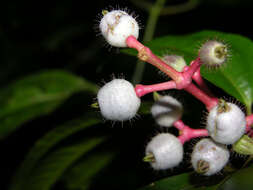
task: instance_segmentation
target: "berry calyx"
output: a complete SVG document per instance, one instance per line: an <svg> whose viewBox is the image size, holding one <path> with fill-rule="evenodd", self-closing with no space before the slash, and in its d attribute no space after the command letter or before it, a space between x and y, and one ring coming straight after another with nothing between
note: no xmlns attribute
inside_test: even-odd
<svg viewBox="0 0 253 190"><path fill-rule="evenodd" d="M253 155L253 139L246 135L243 135L237 142L233 144L233 150L238 153L244 155Z"/></svg>
<svg viewBox="0 0 253 190"><path fill-rule="evenodd" d="M101 33L107 42L111 45L117 47L127 47L126 41L127 37L132 36L136 37L134 38L138 38L139 34L139 28L138 24L134 18L126 12L121 10L114 10L109 12L107 11L102 11L103 17L100 22L99 27Z"/></svg>
<svg viewBox="0 0 253 190"><path fill-rule="evenodd" d="M245 132L246 130L246 122L245 115L241 109L235 104L227 102L221 99L218 104L218 105L211 109L208 115L207 120L207 127L206 127L209 133L209 134L213 139L215 141L219 143L226 144L232 144L239 140Z"/></svg>
<svg viewBox="0 0 253 190"><path fill-rule="evenodd" d="M183 146L179 140L174 135L167 133L161 133L154 137L153 138L147 145L146 150L146 155L143 160L146 161L150 162L151 165L153 169L158 170L163 170L175 167L176 166L182 161L183 157Z"/></svg>
<svg viewBox="0 0 253 190"><path fill-rule="evenodd" d="M200 140L195 146L191 156L191 162L194 169L197 173L208 176L215 174L222 170L227 163L229 159L229 152L227 148L223 145L215 143L214 141L208 138L207 138Z"/></svg>
<svg viewBox="0 0 253 190"><path fill-rule="evenodd" d="M140 106L140 100L137 96L134 89L133 85L129 82L123 79L113 79L113 80L107 83L102 87L100 89L98 92L97 96L99 107L101 111L102 116L106 119L116 121L123 121L132 119L136 114Z"/></svg>

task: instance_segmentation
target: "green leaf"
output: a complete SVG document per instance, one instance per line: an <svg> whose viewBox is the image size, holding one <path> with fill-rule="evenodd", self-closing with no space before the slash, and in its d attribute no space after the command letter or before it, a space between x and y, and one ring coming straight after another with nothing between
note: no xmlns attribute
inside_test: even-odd
<svg viewBox="0 0 253 190"><path fill-rule="evenodd" d="M93 181L92 180L96 174L104 168L112 159L115 155L115 152L97 152L93 154L87 157L88 158L84 157L81 161L68 171L67 171L65 177L64 175L63 181L65 182L66 188L70 190L75 190L77 189L82 190L87 190Z"/></svg>
<svg viewBox="0 0 253 190"><path fill-rule="evenodd" d="M190 175L189 173L185 173L183 174L174 176L163 179L156 182L154 182L145 187L140 189L141 190L176 190L193 187L192 186L190 183Z"/></svg>
<svg viewBox="0 0 253 190"><path fill-rule="evenodd" d="M37 141L33 148L32 148L19 168L16 173L12 181L10 190L22 190L25 184L27 183L26 180L31 174L35 167L39 162L42 157L44 157L49 150L60 142L64 139L73 134L86 128L99 123L100 121L101 120L95 118L89 117L88 116L80 120L78 120L72 121L64 125L58 127L52 130L47 134L43 137Z"/></svg>
<svg viewBox="0 0 253 190"><path fill-rule="evenodd" d="M229 94L233 96L246 105L249 113L250 113L251 106L253 99L252 91L253 87L253 77L250 76L253 72L253 67L252 63L253 57L253 44L251 40L245 37L239 35L220 32L214 31L202 31L197 33L187 35L175 36L167 36L159 38L147 43L147 46L151 48L152 51L158 55L162 55L166 51L172 54L176 54L184 56L187 61L189 62L197 57L198 54L197 49L201 42L203 42L208 39L212 39L216 38L225 41L230 46L231 50L231 58L225 66L219 69L211 71L203 67L201 71L205 78L211 82L224 90ZM136 51L132 50L124 50L124 52L132 55L136 55Z"/></svg>
<svg viewBox="0 0 253 190"><path fill-rule="evenodd" d="M152 183L145 187L140 189L141 190L216 190L219 186L220 179L213 178L209 177L210 178L199 176L198 177L195 173L191 172L192 173L185 173L178 175L169 177Z"/></svg>
<svg viewBox="0 0 253 190"><path fill-rule="evenodd" d="M86 153L105 140L107 138L96 137L92 137L94 138L86 139L80 143L72 145L62 147L53 152L48 155L44 159L39 162L37 166L33 171L28 179L24 179L26 182L23 188L23 190L49 190L52 185L57 181L68 168L84 154Z"/></svg>
<svg viewBox="0 0 253 190"><path fill-rule="evenodd" d="M95 93L97 90L97 86L85 80L70 73L64 71L58 70L54 70L52 71L46 71L35 74L28 76L9 85L4 89L0 91L0 135L0 139L4 138L14 131L21 125L27 121L36 117L48 114L53 111L64 101L68 98L74 93L85 90Z"/></svg>
<svg viewBox="0 0 253 190"><path fill-rule="evenodd" d="M251 178L253 171L253 166L251 165L250 167L243 169L239 170L232 175L225 183L221 185L219 189L235 189L252 190L253 188L253 180L252 182Z"/></svg>
<svg viewBox="0 0 253 190"><path fill-rule="evenodd" d="M149 101L143 101L141 104L140 109L139 107L138 113L143 115L148 114L150 114L150 110L153 104L153 102Z"/></svg>

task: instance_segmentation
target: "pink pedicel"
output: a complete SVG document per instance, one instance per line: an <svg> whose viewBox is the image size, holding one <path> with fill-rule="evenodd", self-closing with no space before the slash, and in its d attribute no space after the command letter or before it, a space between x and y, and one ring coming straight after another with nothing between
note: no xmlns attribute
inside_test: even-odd
<svg viewBox="0 0 253 190"><path fill-rule="evenodd" d="M138 56L141 60L149 63L156 67L163 72L173 79L175 82L179 80L179 73L181 72L178 72L168 65L154 54L152 52L149 48L140 43L134 36L130 36L126 39L126 43L129 48L133 48L137 50L138 52Z"/></svg>
<svg viewBox="0 0 253 190"><path fill-rule="evenodd" d="M199 58L193 61L191 65L183 72L178 72L170 66L168 65L155 55L154 55L150 49L142 44L133 36L129 36L126 40L128 47L136 49L138 52L138 57L143 60L153 65L165 73L170 77L173 79L174 83L169 81L170 82L152 85L145 86L140 84L136 86L136 93L138 97L140 97L148 93L161 90L166 90L171 88L182 89L183 89L190 93L197 98L207 106L205 107L209 110L213 107L218 104L218 99L210 97L210 96L200 89L199 89L194 85L192 83L192 77L195 72L199 69L202 64Z"/></svg>
<svg viewBox="0 0 253 190"><path fill-rule="evenodd" d="M200 69L201 64L202 66L202 61L201 63L199 56L198 58L191 62L190 66L188 66L186 70L184 70L183 74L185 79L189 79L187 80L191 79L195 72Z"/></svg>
<svg viewBox="0 0 253 190"><path fill-rule="evenodd" d="M135 91L138 97L141 97L149 93L153 93L152 92L165 90L174 89L176 88L176 85L174 81L170 81L166 82L152 85L143 85L139 84L135 86Z"/></svg>
<svg viewBox="0 0 253 190"><path fill-rule="evenodd" d="M198 88L193 84L191 83L189 86L184 89L186 91L191 94L203 103L204 103L208 111L209 111L218 104L218 98L211 97L208 95L203 91Z"/></svg>
<svg viewBox="0 0 253 190"><path fill-rule="evenodd" d="M210 96L214 96L211 91L210 91L208 87L204 81L202 77L200 72L200 68L198 68L196 72L192 75L192 78L202 90Z"/></svg>
<svg viewBox="0 0 253 190"><path fill-rule="evenodd" d="M252 136L253 132L253 129L251 125L253 125L253 114L252 114L246 117L246 132L249 132Z"/></svg>
<svg viewBox="0 0 253 190"><path fill-rule="evenodd" d="M182 120L177 120L179 121L174 122L174 127L178 129L180 132L180 136L178 138L182 144L183 144L188 141L194 138L200 137L204 137L209 136L208 131L205 129L193 129L183 123Z"/></svg>

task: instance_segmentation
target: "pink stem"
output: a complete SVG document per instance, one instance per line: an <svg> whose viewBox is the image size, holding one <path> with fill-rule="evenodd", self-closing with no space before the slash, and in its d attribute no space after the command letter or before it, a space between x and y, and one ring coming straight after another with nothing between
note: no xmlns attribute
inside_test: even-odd
<svg viewBox="0 0 253 190"><path fill-rule="evenodd" d="M182 120L179 120L175 122L174 125L180 132L180 136L178 138L182 144L183 144L188 141L194 138L200 137L204 137L209 136L208 131L205 129L193 129L183 123Z"/></svg>
<svg viewBox="0 0 253 190"><path fill-rule="evenodd" d="M215 106L218 104L218 98L213 98L209 96L204 92L198 88L193 84L192 83L188 85L184 90L185 90L194 96L203 103L204 103L208 111L209 111Z"/></svg>
<svg viewBox="0 0 253 190"><path fill-rule="evenodd" d="M247 132L251 130L252 129L251 126L253 123L253 114L252 114L246 117L246 130Z"/></svg>
<svg viewBox="0 0 253 190"><path fill-rule="evenodd" d="M192 78L192 77L197 70L200 69L201 64L202 66L202 61L201 63L199 56L198 58L191 62L191 64L187 69L187 70L183 72L184 75L186 79L188 79Z"/></svg>
<svg viewBox="0 0 253 190"><path fill-rule="evenodd" d="M167 81L169 82L158 83L160 84L148 85L143 85L139 84L135 86L135 91L138 97L141 97L147 94L148 93L158 91L171 89L175 89L176 87L176 83L173 81Z"/></svg>
<svg viewBox="0 0 253 190"><path fill-rule="evenodd" d="M209 110L214 107L218 103L218 99L209 97L206 93L197 88L196 86L192 84L192 76L194 73L201 65L202 64L199 58L198 58L183 72L178 72L170 66L168 65L160 59L155 55L154 55L150 49L142 44L133 36L129 36L126 40L127 45L131 48L135 48L138 52L138 57L143 61L145 61L153 65L165 73L173 79L176 85L177 90L178 89L185 89L185 90L193 95L205 104L208 110ZM137 93L138 93L140 97L142 95L141 90L138 89L140 87L137 87ZM160 89L162 88L157 88Z"/></svg>
<svg viewBox="0 0 253 190"><path fill-rule="evenodd" d="M126 43L129 48L133 48L137 50L138 52L138 58L141 60L149 63L156 67L165 73L175 81L179 81L181 80L181 76L179 72L178 72L155 55L154 55L150 49L142 44L133 36L129 36L126 40Z"/></svg>
<svg viewBox="0 0 253 190"><path fill-rule="evenodd" d="M182 89L188 86L192 81L192 77L195 72L202 64L202 63L199 58L198 58L192 62L192 64L188 67L187 71L182 72L178 72L159 58L154 54L152 52L149 48L140 43L134 36L130 36L126 39L126 43L129 48L133 48L137 50L138 52L138 58L141 60L149 63L156 67L163 72L173 79L175 81L177 89Z"/></svg>
<svg viewBox="0 0 253 190"><path fill-rule="evenodd" d="M179 120L173 123L174 127L178 129L179 131L183 130L186 125L184 124L182 120Z"/></svg>
<svg viewBox="0 0 253 190"><path fill-rule="evenodd" d="M198 85L198 86L210 96L213 96L214 97L212 93L207 86L202 77L200 72L200 68L198 68L196 72L193 74L192 78Z"/></svg>

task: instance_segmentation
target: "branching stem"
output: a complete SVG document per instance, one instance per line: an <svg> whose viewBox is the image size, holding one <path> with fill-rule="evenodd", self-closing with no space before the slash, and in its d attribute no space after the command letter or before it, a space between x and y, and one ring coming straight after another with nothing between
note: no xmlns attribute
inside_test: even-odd
<svg viewBox="0 0 253 190"><path fill-rule="evenodd" d="M140 43L134 36L129 36L126 40L128 47L136 49L138 52L138 58L141 60L149 63L156 67L163 72L169 76L175 82L162 83L160 84L147 86L146 88L140 88L144 86L138 85L136 87L136 92L139 97L150 92L152 92L156 91L156 89L160 90L174 88L181 90L182 89L186 90L188 92L194 96L206 105L207 110L209 110L215 106L216 106L218 102L218 98L213 98L203 91L195 86L192 82L192 78L195 72L198 71L202 63L199 58L193 61L191 65L184 70L183 72L179 72L167 64L154 54L152 52L149 48Z"/></svg>
<svg viewBox="0 0 253 190"><path fill-rule="evenodd" d="M182 120L179 120L174 123L174 127L178 129L180 132L180 136L178 138L183 145L185 142L190 140L194 138L200 137L204 137L209 136L208 131L205 129L193 129L188 126L184 124Z"/></svg>

